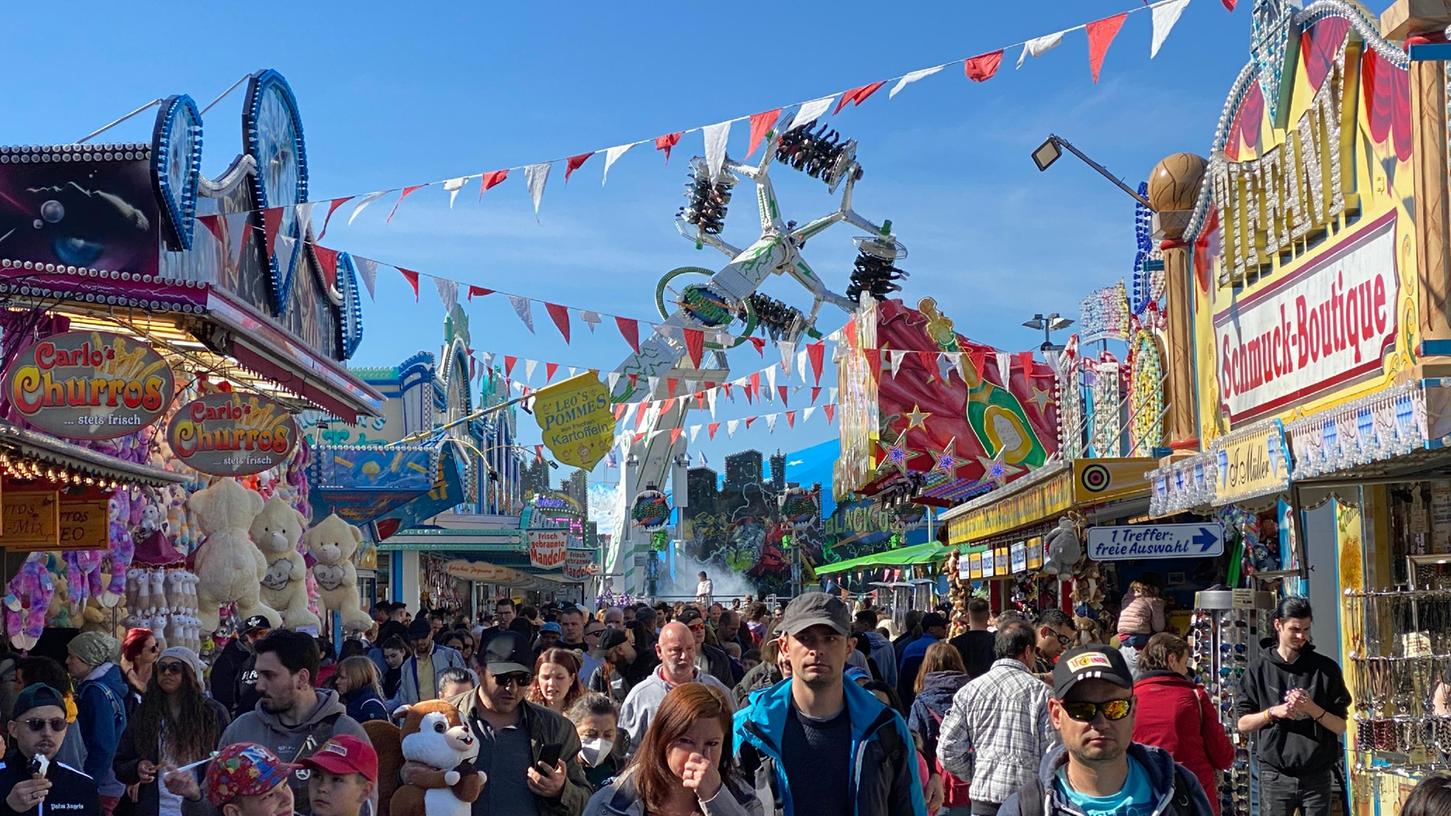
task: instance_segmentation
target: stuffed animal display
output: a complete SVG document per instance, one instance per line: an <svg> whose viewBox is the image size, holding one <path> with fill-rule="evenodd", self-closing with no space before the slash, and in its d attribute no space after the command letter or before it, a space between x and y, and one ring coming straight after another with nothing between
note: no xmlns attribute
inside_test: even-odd
<svg viewBox="0 0 1451 816"><path fill-rule="evenodd" d="M370 616L362 610L355 566L351 560L363 541L358 529L333 513L309 529L305 535L306 548L315 561L312 570L324 608L339 612L344 632L350 634L368 631L373 622Z"/></svg>
<svg viewBox="0 0 1451 816"><path fill-rule="evenodd" d="M1051 575L1071 575L1074 566L1082 557L1083 551L1074 520L1067 515L1060 519L1058 527L1047 535L1044 542L1046 552L1042 572Z"/></svg>
<svg viewBox="0 0 1451 816"><path fill-rule="evenodd" d="M468 816L472 811L472 803L481 795L487 776L472 765L478 755L479 745L469 726L463 723L457 709L446 700L430 700L407 708L401 731L401 749L405 760L419 763L437 771L424 786L400 785L389 802L389 816Z"/></svg>
<svg viewBox="0 0 1451 816"><path fill-rule="evenodd" d="M131 611L124 620L125 628L148 628L165 646L183 646L200 652L201 622L197 617L199 576L182 569L135 567L128 571L126 590L126 607Z"/></svg>
<svg viewBox="0 0 1451 816"><path fill-rule="evenodd" d="M261 614L274 623L281 622L278 613L260 600L261 583L267 571L267 561L247 536L251 523L265 504L260 495L243 487L233 478L227 476L188 498L188 505L205 539L195 555L195 573L201 578L197 584L197 614L204 632L210 634L220 626L219 606L235 603L237 616L244 618Z"/></svg>
<svg viewBox="0 0 1451 816"><path fill-rule="evenodd" d="M31 649L38 641L45 627L46 615L56 588L47 569L47 555L42 552L34 552L29 555L19 571L8 584L8 593L4 599L4 609L6 628L13 646L21 650Z"/></svg>
<svg viewBox="0 0 1451 816"><path fill-rule="evenodd" d="M124 597L126 578L135 550L135 545L130 526L130 498L126 490L116 490L109 500L109 535L110 551L105 557L109 562L107 570L111 578L102 595L102 605L109 607L115 607Z"/></svg>
<svg viewBox="0 0 1451 816"><path fill-rule="evenodd" d="M261 599L280 613L285 627L293 629L309 629L315 633L321 626L319 619L309 611L306 585L307 566L298 548L306 527L306 518L287 502L274 493L250 524L249 537L268 563L262 582Z"/></svg>

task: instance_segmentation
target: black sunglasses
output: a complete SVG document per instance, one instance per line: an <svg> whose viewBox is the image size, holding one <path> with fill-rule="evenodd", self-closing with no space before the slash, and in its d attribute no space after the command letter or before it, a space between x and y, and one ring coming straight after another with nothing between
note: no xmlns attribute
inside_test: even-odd
<svg viewBox="0 0 1451 816"><path fill-rule="evenodd" d="M164 663L158 663L156 667L157 672L163 674L181 674L183 671L183 664L176 662L166 662Z"/></svg>
<svg viewBox="0 0 1451 816"><path fill-rule="evenodd" d="M28 729L33 733L40 733L48 727L53 732L59 733L65 731L69 725L64 718L32 718L23 720Z"/></svg>
<svg viewBox="0 0 1451 816"><path fill-rule="evenodd" d="M1079 722L1090 723L1094 721L1100 712L1109 721L1119 721L1129 716L1133 709L1133 698L1118 700L1112 700L1098 703L1083 701L1063 701L1061 705L1065 713L1072 719Z"/></svg>
<svg viewBox="0 0 1451 816"><path fill-rule="evenodd" d="M505 687L511 686L522 687L528 686L532 678L529 673L522 673L517 672L494 677L498 686Z"/></svg>

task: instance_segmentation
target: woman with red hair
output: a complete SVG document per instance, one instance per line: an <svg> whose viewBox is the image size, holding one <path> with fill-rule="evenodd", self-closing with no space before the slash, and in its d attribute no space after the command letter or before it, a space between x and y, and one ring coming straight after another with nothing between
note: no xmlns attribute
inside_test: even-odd
<svg viewBox="0 0 1451 816"><path fill-rule="evenodd" d="M698 682L678 685L666 695L649 726L629 768L595 794L586 807L583 816L682 816L687 813L707 816L762 816L762 803L736 769L732 736L733 705L720 692Z"/></svg>
<svg viewBox="0 0 1451 816"><path fill-rule="evenodd" d="M534 680L527 694L527 699L562 715L585 691L580 675L581 661L577 653L566 648L550 648L540 654L534 667Z"/></svg>
<svg viewBox="0 0 1451 816"><path fill-rule="evenodd" d="M156 662L161 652L159 644L153 632L145 628L137 627L128 630L121 648L122 668L130 690L127 702L128 712L141 702L149 685Z"/></svg>

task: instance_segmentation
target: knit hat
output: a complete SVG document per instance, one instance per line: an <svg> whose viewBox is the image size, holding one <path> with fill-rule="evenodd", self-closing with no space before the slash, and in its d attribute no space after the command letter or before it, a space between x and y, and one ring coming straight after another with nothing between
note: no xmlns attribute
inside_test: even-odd
<svg viewBox="0 0 1451 816"><path fill-rule="evenodd" d="M80 633L69 642L67 647L69 652L87 665L94 667L110 662L115 662L119 656L120 644L115 638L100 632L91 631Z"/></svg>
<svg viewBox="0 0 1451 816"><path fill-rule="evenodd" d="M194 682L199 686L203 686L205 677L203 664L199 656L189 648L175 646L163 650L158 659L157 663L170 658L181 662L186 665L192 670Z"/></svg>

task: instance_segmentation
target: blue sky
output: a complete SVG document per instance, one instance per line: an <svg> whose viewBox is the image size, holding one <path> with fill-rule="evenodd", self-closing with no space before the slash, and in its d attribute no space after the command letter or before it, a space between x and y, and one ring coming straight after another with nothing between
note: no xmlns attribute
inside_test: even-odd
<svg viewBox="0 0 1451 816"><path fill-rule="evenodd" d="M998 3L583 4L207 3L102 4L60 13L44 4L12 8L0 140L10 144L69 142L147 100L184 91L204 105L241 75L264 66L282 71L298 96L307 137L313 199L345 195L565 156L795 102L1058 30L1136 6L1128 0L1022 1ZM856 208L871 220L889 219L912 254L904 262L909 303L931 294L968 336L1011 349L1035 347L1039 339L1018 324L1037 310L1074 313L1083 294L1127 275L1133 254L1133 203L1071 158L1040 175L1028 155L1052 130L1134 183L1169 152L1206 151L1228 87L1248 54L1248 2L1229 15L1217 0L1193 0L1156 60L1149 61L1150 14L1131 15L1107 57L1099 85L1089 79L1085 35L1070 34L1059 48L1015 71L1011 51L996 79L976 85L951 68L887 100L886 89L831 123L860 144ZM690 156L703 152L699 134L686 135L668 166L645 144L619 160L602 190L598 155L564 185L562 163L555 168L537 222L518 173L479 203L472 185L452 211L438 188L416 193L388 225L385 199L347 228L335 220L328 244L428 272L580 307L652 319L655 281L681 265L720 266L721 256L694 250L672 227ZM500 297L471 306L475 348L582 366L614 368L630 351L607 322L594 337L576 323L574 345L565 346L540 308L531 336ZM388 365L441 342L441 308L425 280L422 304L385 269L375 303L365 303L365 340L354 363ZM745 447L798 449L833 435L818 413L810 427L766 437L763 426L701 446L717 467L729 451ZM215 174L240 150L240 90L207 114L204 170ZM851 228L838 228L812 241L805 254L830 287L844 289L854 254ZM821 184L788 172L775 173L787 218L804 220L833 207ZM749 242L754 214L743 195L732 209L726 237ZM149 115L109 133L117 141L149 139ZM798 306L810 303L789 281L775 280L765 290ZM738 373L762 367L754 351L736 351L731 362ZM743 154L747 129L737 124L729 148ZM756 412L743 404L721 408L721 419ZM844 316L826 311L820 326L833 329Z"/></svg>

